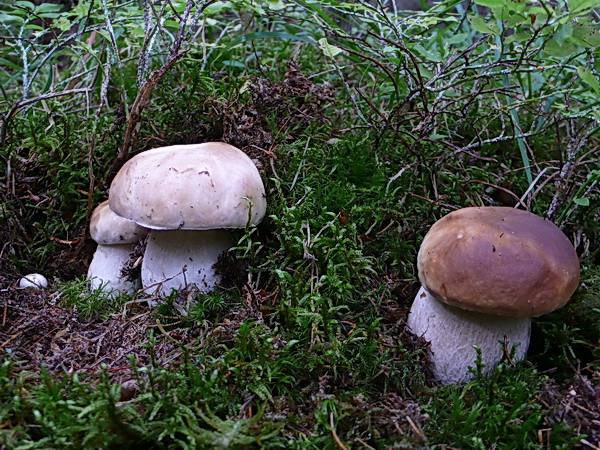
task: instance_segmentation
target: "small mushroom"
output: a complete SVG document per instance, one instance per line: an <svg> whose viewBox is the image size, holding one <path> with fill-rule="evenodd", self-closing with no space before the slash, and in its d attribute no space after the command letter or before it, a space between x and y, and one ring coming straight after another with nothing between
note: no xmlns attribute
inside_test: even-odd
<svg viewBox="0 0 600 450"><path fill-rule="evenodd" d="M441 383L448 384L469 380L468 367L475 365L476 356L475 345L481 348L485 374L491 372L497 365L506 351L516 344L515 360L524 359L529 343L531 318L549 313L565 305L573 294L579 282L580 270L578 257L568 238L551 222L531 213L507 207L472 207L458 210L447 215L434 224L425 237L418 253L418 273L422 286L412 306L408 319L408 326L412 332L430 342L430 358L434 374Z"/></svg>
<svg viewBox="0 0 600 450"><path fill-rule="evenodd" d="M130 281L122 272L129 261L130 254L140 240L147 234L148 230L131 221L121 218L109 210L108 201L104 201L93 211L90 223L90 234L92 238L98 245L88 270L88 276L91 289L98 289L102 287L112 295L120 293L130 293L140 288L140 280Z"/></svg>
<svg viewBox="0 0 600 450"><path fill-rule="evenodd" d="M32 273L34 274L29 274L23 277L19 281L19 287L24 288L39 289L44 288L48 286L48 282L46 278L42 275L37 273Z"/></svg>
<svg viewBox="0 0 600 450"><path fill-rule="evenodd" d="M265 192L259 172L250 158L240 150L228 144L214 143L169 146L146 151L135 156L126 163L117 174L111 185L109 198L110 208L118 215L151 230L142 264L142 283L145 288L155 287L158 293L169 294L171 289L194 288L202 292L209 292L221 280L213 267L221 253L233 246L234 238L228 229L241 228L261 222L266 210Z"/></svg>

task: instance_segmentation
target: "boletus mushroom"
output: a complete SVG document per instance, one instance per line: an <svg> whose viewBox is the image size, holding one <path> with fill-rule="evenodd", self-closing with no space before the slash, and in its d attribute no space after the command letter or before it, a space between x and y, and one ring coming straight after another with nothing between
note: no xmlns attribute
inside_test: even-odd
<svg viewBox="0 0 600 450"><path fill-rule="evenodd" d="M130 280L123 272L129 261L130 255L139 241L147 234L148 230L113 213L109 208L108 201L104 201L93 210L90 222L90 236L98 245L89 267L87 275L91 289L97 289L101 287L107 291L108 295L133 292L141 287L140 280Z"/></svg>
<svg viewBox="0 0 600 450"><path fill-rule="evenodd" d="M263 219L266 209L265 191L259 172L250 158L240 150L228 144L211 142L191 145L178 145L154 149L140 153L125 163L110 186L109 202L111 210L123 218L133 221L143 227L151 229L142 263L142 283L145 288L156 286L156 293L169 294L171 289L194 288L201 292L209 292L221 280L213 267L221 253L229 249L234 242L230 229L244 228L249 224L257 224Z"/></svg>
<svg viewBox="0 0 600 450"><path fill-rule="evenodd" d="M501 360L504 353L516 345L515 360L523 359L529 344L531 318L549 313L565 305L573 294L579 282L580 266L576 251L566 236L550 221L528 212L507 207L469 207L452 212L436 222L425 236L418 254L418 274L422 286L412 306L408 319L408 326L412 332L430 342L430 358L435 377L445 385L471 379L468 368L475 365L477 345L481 350L485 373L491 372Z"/></svg>

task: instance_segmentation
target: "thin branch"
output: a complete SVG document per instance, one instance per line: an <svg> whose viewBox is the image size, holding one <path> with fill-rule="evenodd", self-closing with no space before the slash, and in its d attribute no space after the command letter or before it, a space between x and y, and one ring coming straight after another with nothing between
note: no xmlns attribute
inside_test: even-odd
<svg viewBox="0 0 600 450"><path fill-rule="evenodd" d="M570 138L566 151L566 160L559 173L558 178L555 182L556 190L549 207L546 216L550 220L554 219L558 211L559 206L563 204L570 187L569 182L575 159L587 142L594 130L599 125L596 120L590 121L577 130L573 120L569 120Z"/></svg>
<svg viewBox="0 0 600 450"><path fill-rule="evenodd" d="M146 83L140 89L132 106L123 145L119 151L110 169L107 181L109 183L129 157L129 155L137 143L139 132L141 119L143 110L148 102L151 94L154 88L170 69L187 54L188 49L172 57L161 67L153 72Z"/></svg>

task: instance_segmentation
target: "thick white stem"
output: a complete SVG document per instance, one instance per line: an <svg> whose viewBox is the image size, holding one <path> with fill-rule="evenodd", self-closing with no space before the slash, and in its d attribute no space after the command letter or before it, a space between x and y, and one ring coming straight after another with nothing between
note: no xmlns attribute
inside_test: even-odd
<svg viewBox="0 0 600 450"><path fill-rule="evenodd" d="M163 295L167 295L174 289L194 288L201 292L210 292L220 281L220 277L213 267L221 253L231 247L234 243L231 233L225 230L150 230L147 245L142 265L142 284L151 293L156 292Z"/></svg>
<svg viewBox="0 0 600 450"><path fill-rule="evenodd" d="M129 261L130 255L136 244L104 245L98 244L97 249L90 264L87 275L90 280L89 282L91 289L98 289L102 286L105 291L110 295L115 295L121 293L130 293L134 292L141 287L139 280L135 281L130 281L125 277L122 276L122 270Z"/></svg>
<svg viewBox="0 0 600 450"><path fill-rule="evenodd" d="M475 366L476 352L473 346L478 346L482 352L482 362L485 366L483 374L488 374L497 366L505 352L510 352L513 345L518 344L514 357L514 361L523 360L529 344L531 318L512 318L463 310L444 304L433 297L423 286L416 297L407 320L408 326L412 333L423 338L430 343L430 359L434 375L442 384L450 384L467 381L472 378L467 369Z"/></svg>

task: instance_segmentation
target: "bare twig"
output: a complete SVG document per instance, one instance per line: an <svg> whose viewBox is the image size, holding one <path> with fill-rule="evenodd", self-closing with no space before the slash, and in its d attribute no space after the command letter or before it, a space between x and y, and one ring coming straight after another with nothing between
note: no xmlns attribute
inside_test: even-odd
<svg viewBox="0 0 600 450"><path fill-rule="evenodd" d="M172 57L161 67L153 72L146 83L140 89L132 106L123 145L120 149L110 169L107 182L109 183L121 167L127 161L129 155L137 143L141 122L142 113L147 103L154 88L170 69L187 54L187 50Z"/></svg>
<svg viewBox="0 0 600 450"><path fill-rule="evenodd" d="M570 139L567 145L566 154L566 159L558 175L558 179L555 182L556 191L553 197L547 212L546 217L551 220L555 219L560 205L563 204L566 197L571 186L569 182L572 172L573 165L577 156L585 145L592 133L598 125L597 120L589 121L577 130L575 120L569 119L569 131Z"/></svg>
<svg viewBox="0 0 600 450"><path fill-rule="evenodd" d="M336 443L341 450L347 450L347 448L339 438L335 429L334 417L333 412L330 412L329 418L330 420L330 424L332 435Z"/></svg>

